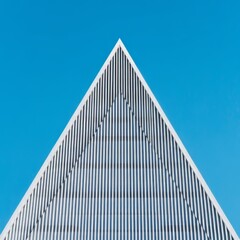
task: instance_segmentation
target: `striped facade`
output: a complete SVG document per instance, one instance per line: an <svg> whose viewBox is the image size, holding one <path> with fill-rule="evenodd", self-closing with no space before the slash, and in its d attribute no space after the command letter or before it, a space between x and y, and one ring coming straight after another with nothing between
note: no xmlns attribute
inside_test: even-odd
<svg viewBox="0 0 240 240"><path fill-rule="evenodd" d="M80 104L31 185L1 235L2 240L25 240L72 239L175 239L234 240L238 237L186 150L121 41L119 40Z"/></svg>

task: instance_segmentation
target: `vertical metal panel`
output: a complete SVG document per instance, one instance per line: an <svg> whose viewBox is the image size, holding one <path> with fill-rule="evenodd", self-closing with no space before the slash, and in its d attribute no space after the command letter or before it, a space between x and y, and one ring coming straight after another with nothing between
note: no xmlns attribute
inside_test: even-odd
<svg viewBox="0 0 240 240"><path fill-rule="evenodd" d="M3 239L100 239L193 239L234 239L223 219L208 195L195 172L164 119L158 111L151 96L142 82L138 73L122 48L118 47L99 77L95 85L70 125L36 184L27 198L18 214Z"/></svg>

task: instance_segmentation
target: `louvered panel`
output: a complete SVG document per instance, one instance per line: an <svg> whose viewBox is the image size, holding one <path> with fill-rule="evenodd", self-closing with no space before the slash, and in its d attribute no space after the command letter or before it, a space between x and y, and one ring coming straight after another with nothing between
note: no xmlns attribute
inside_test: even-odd
<svg viewBox="0 0 240 240"><path fill-rule="evenodd" d="M58 141L9 223L2 235L2 239L133 239L237 239L236 235L221 210L167 119L123 45L120 41L114 49Z"/></svg>

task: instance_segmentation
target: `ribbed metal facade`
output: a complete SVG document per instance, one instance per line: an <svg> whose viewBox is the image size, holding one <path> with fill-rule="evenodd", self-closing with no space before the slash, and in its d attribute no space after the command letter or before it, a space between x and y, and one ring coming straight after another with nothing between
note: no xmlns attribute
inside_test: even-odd
<svg viewBox="0 0 240 240"><path fill-rule="evenodd" d="M144 239L204 239L213 240L224 239L228 240L238 239L236 234L188 154L148 87L120 40L115 47L64 131L59 139L1 235L1 240L50 239Z"/></svg>

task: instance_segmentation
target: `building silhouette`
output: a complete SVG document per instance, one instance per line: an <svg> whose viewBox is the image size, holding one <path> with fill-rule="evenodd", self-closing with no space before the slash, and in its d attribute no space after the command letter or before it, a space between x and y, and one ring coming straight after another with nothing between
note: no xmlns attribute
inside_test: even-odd
<svg viewBox="0 0 240 240"><path fill-rule="evenodd" d="M99 239L196 239L217 240L226 239L232 240L238 237L210 190L145 81L120 39L112 51L44 163L1 235L2 240L25 240Z"/></svg>

